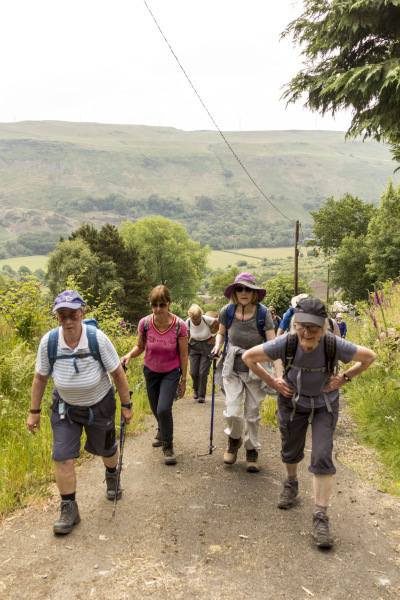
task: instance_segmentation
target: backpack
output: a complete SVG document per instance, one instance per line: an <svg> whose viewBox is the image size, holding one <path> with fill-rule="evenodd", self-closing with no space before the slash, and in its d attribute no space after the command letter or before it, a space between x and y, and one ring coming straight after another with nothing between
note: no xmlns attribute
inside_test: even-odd
<svg viewBox="0 0 400 600"><path fill-rule="evenodd" d="M336 350L336 336L328 329L323 337L324 341L324 347L326 363L326 367L312 368L304 368L293 365L293 361L298 345L298 337L296 333L288 333L286 341L283 378L285 378L289 370L293 368L299 371L298 382L298 392L293 397L293 411L290 418L292 421L296 408L296 403L300 395L301 389L301 372L328 372L329 376L338 374L338 362ZM328 399L326 393L320 390L324 397L328 412L333 412ZM311 396L311 404L312 410L309 421L311 423L313 417L314 405L314 400Z"/></svg>
<svg viewBox="0 0 400 600"><path fill-rule="evenodd" d="M257 328L261 337L266 341L265 328L265 319L268 309L263 305L259 302L257 302L257 312L256 316ZM224 349L222 355L223 358L226 354L228 343L228 330L232 323L236 309L236 305L232 303L227 305L226 316L226 321L225 326L226 328Z"/></svg>
<svg viewBox="0 0 400 600"><path fill-rule="evenodd" d="M142 336L143 338L143 343L144 347L146 345L146 341L147 333L149 329L151 322L152 316L154 315L150 315L146 317L144 324L144 328ZM182 321L176 315L175 317L175 330L177 341L177 349L178 351L179 336L181 329L181 325Z"/></svg>
<svg viewBox="0 0 400 600"><path fill-rule="evenodd" d="M86 331L89 348L89 353L85 352L82 352L69 355L57 355L57 351L59 335L59 326L51 330L49 335L47 348L48 358L50 365L50 370L47 376L48 379L52 374L55 361L59 359L74 359L74 364L75 372L79 374L79 370L76 361L77 358L85 358L90 355L101 364L103 371L106 372L106 369L102 361L97 338L96 331L98 328L98 324L96 320L92 318L89 318L82 321L86 326Z"/></svg>

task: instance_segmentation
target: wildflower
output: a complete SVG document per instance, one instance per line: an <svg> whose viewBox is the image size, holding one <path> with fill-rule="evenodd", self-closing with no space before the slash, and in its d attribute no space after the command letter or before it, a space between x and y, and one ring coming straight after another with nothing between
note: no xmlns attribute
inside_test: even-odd
<svg viewBox="0 0 400 600"><path fill-rule="evenodd" d="M376 320L375 319L371 311L370 313L370 317L372 321L375 328L377 328Z"/></svg>
<svg viewBox="0 0 400 600"><path fill-rule="evenodd" d="M369 289L368 292L368 300L371 305L372 302L371 296L369 291Z"/></svg>
<svg viewBox="0 0 400 600"><path fill-rule="evenodd" d="M378 294L376 288L374 288L375 301L375 305L379 307L380 306L380 302Z"/></svg>

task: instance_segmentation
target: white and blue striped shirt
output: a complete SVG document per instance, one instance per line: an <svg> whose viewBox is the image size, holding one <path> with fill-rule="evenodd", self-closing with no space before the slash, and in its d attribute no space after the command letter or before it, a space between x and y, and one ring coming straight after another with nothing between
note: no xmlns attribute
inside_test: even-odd
<svg viewBox="0 0 400 600"><path fill-rule="evenodd" d="M80 373L75 372L73 359L56 360L53 367L53 374L54 383L62 399L71 405L90 406L100 401L111 388L112 384L108 373L103 371L101 363L89 355L84 358L77 358L76 363ZM107 336L101 330L96 330L96 334L102 361L107 371L112 372L116 370L120 363L118 355L113 345ZM73 351L65 342L62 327L59 327L59 334L57 350L57 355L72 355L90 351L86 331L86 325L82 323L82 333L77 347ZM47 376L51 368L48 356L48 332L42 338L39 347L36 363L36 372Z"/></svg>

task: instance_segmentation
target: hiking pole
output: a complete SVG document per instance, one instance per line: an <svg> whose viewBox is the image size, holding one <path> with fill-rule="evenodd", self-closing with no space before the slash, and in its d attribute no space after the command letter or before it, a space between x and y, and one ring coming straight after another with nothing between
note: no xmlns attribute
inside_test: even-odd
<svg viewBox="0 0 400 600"><path fill-rule="evenodd" d="M120 478L122 467L123 453L125 441L126 433L126 429L127 423L123 422L122 411L121 409L120 426L120 451L117 469L117 476L115 493L113 506L112 517L114 517L116 510L118 493ZM123 361L122 366L125 373L126 371L126 365ZM132 393L131 390L129 393L131 398Z"/></svg>
<svg viewBox="0 0 400 600"><path fill-rule="evenodd" d="M215 393L215 380L216 364L218 356L214 354L210 354L208 358L210 358L213 362L213 372L212 391L211 414L210 438L209 450L209 454L211 454L215 448L213 444L213 429L214 415Z"/></svg>

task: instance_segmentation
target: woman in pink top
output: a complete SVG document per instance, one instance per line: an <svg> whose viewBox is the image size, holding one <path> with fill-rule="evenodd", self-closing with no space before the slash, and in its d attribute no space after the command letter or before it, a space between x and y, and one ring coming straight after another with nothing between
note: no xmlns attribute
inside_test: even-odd
<svg viewBox="0 0 400 600"><path fill-rule="evenodd" d="M166 286L160 285L151 290L149 298L153 314L141 319L138 326L138 340L136 346L120 360L127 365L131 358L135 358L145 351L143 372L145 377L147 392L151 409L158 422L157 434L153 443L154 447L162 446L166 465L177 463L173 448L173 428L172 405L177 391L180 398L184 396L186 388L188 357L187 327L183 321L169 311L171 303L171 294Z"/></svg>

